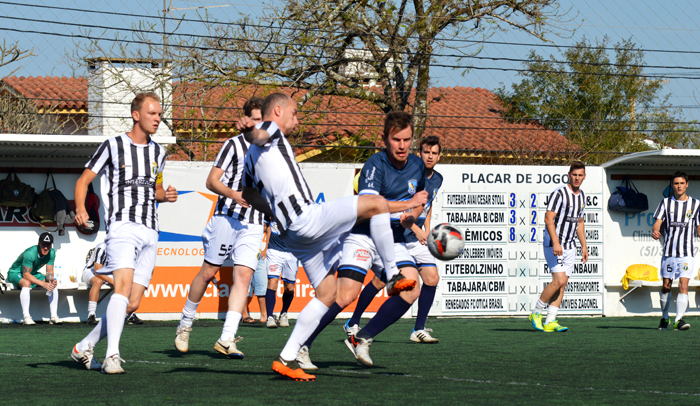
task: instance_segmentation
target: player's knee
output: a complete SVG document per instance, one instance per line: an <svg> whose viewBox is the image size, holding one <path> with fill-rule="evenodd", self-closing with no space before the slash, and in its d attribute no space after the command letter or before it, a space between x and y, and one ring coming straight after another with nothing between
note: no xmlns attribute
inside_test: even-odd
<svg viewBox="0 0 700 406"><path fill-rule="evenodd" d="M31 281L30 283L27 279L21 278L18 284L21 288L24 288L31 287Z"/></svg>
<svg viewBox="0 0 700 406"><path fill-rule="evenodd" d="M428 269L424 269L421 273L420 275L422 279L424 284L431 286L437 286L437 283L438 285L440 279L436 269L434 268L430 268Z"/></svg>
<svg viewBox="0 0 700 406"><path fill-rule="evenodd" d="M294 293L295 289L295 284L291 283L286 283L285 281L284 288L285 292L288 293Z"/></svg>
<svg viewBox="0 0 700 406"><path fill-rule="evenodd" d="M277 290L278 284L278 279L276 278L270 278L269 280L268 278L268 283L267 285L268 289L275 290Z"/></svg>
<svg viewBox="0 0 700 406"><path fill-rule="evenodd" d="M405 300L407 302L412 304L413 303L419 298L420 294L420 289L417 284L413 289L408 291L404 291L400 293L401 298Z"/></svg>

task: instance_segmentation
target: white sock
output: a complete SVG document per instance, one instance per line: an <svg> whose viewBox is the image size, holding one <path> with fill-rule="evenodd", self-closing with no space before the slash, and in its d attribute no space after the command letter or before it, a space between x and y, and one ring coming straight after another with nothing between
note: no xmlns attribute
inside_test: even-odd
<svg viewBox="0 0 700 406"><path fill-rule="evenodd" d="M542 313L546 305L547 304L539 299L538 300L535 307L535 308L532 313Z"/></svg>
<svg viewBox="0 0 700 406"><path fill-rule="evenodd" d="M191 301L187 297L185 305L183 309L180 323L180 327L191 327L193 323L194 319L196 315L196 311L199 304L199 302L195 303Z"/></svg>
<svg viewBox="0 0 700 406"><path fill-rule="evenodd" d="M96 312L97 302L91 301L89 301L88 306L88 316L91 315L95 315Z"/></svg>
<svg viewBox="0 0 700 406"><path fill-rule="evenodd" d="M226 317L222 333L220 339L224 341L235 338L239 324L239 323L242 318L242 314L238 312L232 311L227 311Z"/></svg>
<svg viewBox="0 0 700 406"><path fill-rule="evenodd" d="M280 355L282 359L289 361L296 359L297 354L302 345L304 344L319 325L321 318L325 315L329 308L322 302L314 297L305 307L299 315L295 326L287 342Z"/></svg>
<svg viewBox="0 0 700 406"><path fill-rule="evenodd" d="M107 307L106 315L107 319L107 337L108 345L106 354L106 358L115 355L119 355L119 344L124 325L124 320L127 306L129 302L128 298L122 295L114 293L111 298Z"/></svg>
<svg viewBox="0 0 700 406"><path fill-rule="evenodd" d="M680 293L677 296L676 301L676 305L677 307L676 312L676 316L674 324L680 320L681 319L682 319L687 309L688 303L688 294L684 294Z"/></svg>
<svg viewBox="0 0 700 406"><path fill-rule="evenodd" d="M107 337L107 316L105 313L101 318L97 325L93 329L78 345L78 351L84 351L89 348L89 344L96 345L100 341Z"/></svg>
<svg viewBox="0 0 700 406"><path fill-rule="evenodd" d="M390 224L390 217L389 213L381 213L370 218L370 231L371 237L382 260L387 277L388 281L395 275L399 273L395 260L395 252L393 235Z"/></svg>
<svg viewBox="0 0 700 406"><path fill-rule="evenodd" d="M554 306L550 305L547 311L547 315L545 324L549 323L555 320L556 320L557 315L559 308Z"/></svg>
<svg viewBox="0 0 700 406"><path fill-rule="evenodd" d="M30 317L29 309L30 305L30 296L31 288L28 287L24 288L24 286L21 290L20 295L20 301L23 314L23 318Z"/></svg>
<svg viewBox="0 0 700 406"><path fill-rule="evenodd" d="M50 313L52 318L57 317L57 311L59 292L58 294L58 289L54 289L51 293L48 298L49 299L49 303Z"/></svg>
<svg viewBox="0 0 700 406"><path fill-rule="evenodd" d="M663 314L662 313L662 318L665 319L669 319L669 304L670 304L668 299L670 294L670 292L662 293L664 292L660 293L660 303Z"/></svg>

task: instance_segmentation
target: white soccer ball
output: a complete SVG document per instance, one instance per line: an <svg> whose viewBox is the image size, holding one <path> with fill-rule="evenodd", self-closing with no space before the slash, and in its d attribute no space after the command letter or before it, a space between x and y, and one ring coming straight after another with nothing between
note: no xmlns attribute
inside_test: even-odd
<svg viewBox="0 0 700 406"><path fill-rule="evenodd" d="M427 239L427 245L429 250L433 256L441 260L446 261L454 259L462 253L464 249L464 241L461 232L455 227L446 223L438 225L431 230Z"/></svg>

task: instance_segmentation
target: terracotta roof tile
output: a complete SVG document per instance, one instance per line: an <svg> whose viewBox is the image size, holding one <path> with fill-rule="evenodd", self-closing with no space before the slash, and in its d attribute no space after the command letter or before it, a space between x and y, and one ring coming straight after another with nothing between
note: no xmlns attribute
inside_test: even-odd
<svg viewBox="0 0 700 406"><path fill-rule="evenodd" d="M446 149L502 151L519 150L540 150L561 151L572 149L567 140L559 133L545 128L537 122L515 123L505 120L501 115L502 108L494 94L487 89L467 87L436 87L428 90L428 117L425 135L438 135ZM383 114L379 108L369 102L337 96L312 97L299 112L300 124L296 133L290 137L295 144L326 144L338 141L339 136L349 143L362 142L380 144ZM212 88L193 82L174 84L174 100L173 123L175 127L187 131L206 127L217 130L232 129L241 113L244 102L253 95L264 97L276 89L268 88L219 86ZM57 103L59 108L87 109L87 78L49 77L18 77L13 76L2 80L24 97L35 98L42 108ZM302 90L286 90L285 93L298 100L307 93ZM414 101L415 91L409 97L410 104ZM310 148L298 148L297 153Z"/></svg>

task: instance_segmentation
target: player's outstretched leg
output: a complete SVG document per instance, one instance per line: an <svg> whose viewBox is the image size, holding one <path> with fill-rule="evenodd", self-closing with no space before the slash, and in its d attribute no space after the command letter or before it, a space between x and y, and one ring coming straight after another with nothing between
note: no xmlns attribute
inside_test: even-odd
<svg viewBox="0 0 700 406"><path fill-rule="evenodd" d="M198 273L193 279L190 285L190 290L183 309L180 323L176 329L175 345L176 349L181 352L188 352L189 348L189 339L198 306L205 292L208 285L221 267L204 262Z"/></svg>
<svg viewBox="0 0 700 406"><path fill-rule="evenodd" d="M439 340L431 336L432 329L426 328L425 325L428 315L433 303L439 278L437 267L420 267L423 283L418 301L418 309L414 328L409 338L411 341L419 343L438 343Z"/></svg>

